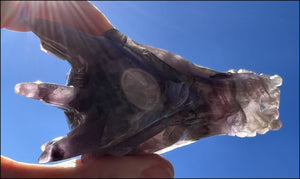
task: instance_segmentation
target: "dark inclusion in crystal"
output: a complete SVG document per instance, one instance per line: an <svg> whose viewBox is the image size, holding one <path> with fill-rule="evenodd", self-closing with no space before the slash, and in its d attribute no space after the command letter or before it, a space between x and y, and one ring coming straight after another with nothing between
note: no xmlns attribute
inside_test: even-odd
<svg viewBox="0 0 300 179"><path fill-rule="evenodd" d="M206 137L225 134L242 137L265 133L270 130L279 129L282 125L278 118L280 92L277 87L281 85L282 79L279 75L270 76L245 70L230 70L226 72L219 72L193 64L182 57L162 49L139 44L115 29L108 30L101 36L93 36L64 25L40 19L24 20L24 24L39 37L44 51L57 57L68 61L72 66L66 86L48 83L34 82L17 84L15 88L16 93L52 104L64 110L71 130L66 136L57 138L47 143L42 146L43 153L38 160L42 163L61 160L80 155L85 161L96 156L107 154L118 156L129 154L155 153L162 153Z"/></svg>

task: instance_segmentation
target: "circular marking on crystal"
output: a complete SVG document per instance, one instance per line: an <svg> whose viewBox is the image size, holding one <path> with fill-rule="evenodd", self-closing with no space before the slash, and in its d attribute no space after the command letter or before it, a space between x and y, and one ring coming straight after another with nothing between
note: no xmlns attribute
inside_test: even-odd
<svg viewBox="0 0 300 179"><path fill-rule="evenodd" d="M158 103L160 95L160 88L157 82L153 77L153 76L146 72L140 69L135 68L131 68L126 70L123 74L121 78L121 85L124 92L128 100L132 103L139 108L146 110L150 110Z"/></svg>

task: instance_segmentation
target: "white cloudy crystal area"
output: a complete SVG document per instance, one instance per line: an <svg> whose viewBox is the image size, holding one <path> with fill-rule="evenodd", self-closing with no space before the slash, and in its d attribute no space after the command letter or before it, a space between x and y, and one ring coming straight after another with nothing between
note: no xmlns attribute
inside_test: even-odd
<svg viewBox="0 0 300 179"><path fill-rule="evenodd" d="M237 91L236 98L239 103L241 107L241 111L235 114L228 117L225 125L224 130L228 135L242 137L251 137L256 136L257 133L264 134L270 130L276 130L281 129L282 123L279 119L280 90L278 88L282 83L282 79L280 76L276 75L271 76L263 74L257 75L256 73L246 70L242 69L237 71L235 70L230 70L229 72L237 75L235 82Z"/></svg>
<svg viewBox="0 0 300 179"><path fill-rule="evenodd" d="M263 74L258 75L251 71L242 69L240 70L229 70L228 73L236 74L233 80L236 87L236 95L235 97L240 106L240 110L219 122L209 124L209 128L213 129L208 136L217 135L222 135L227 134L231 136L246 137L253 137L259 134L264 134L270 130L276 130L281 129L282 123L279 119L279 113L280 91L278 88L282 83L282 79L280 76L276 75L271 76ZM155 152L156 153L161 154L172 150L195 142L196 140L186 139L186 135L184 135L175 143L165 148L162 138L163 132L151 139L156 146L161 149ZM188 133L191 131L185 130L184 134Z"/></svg>

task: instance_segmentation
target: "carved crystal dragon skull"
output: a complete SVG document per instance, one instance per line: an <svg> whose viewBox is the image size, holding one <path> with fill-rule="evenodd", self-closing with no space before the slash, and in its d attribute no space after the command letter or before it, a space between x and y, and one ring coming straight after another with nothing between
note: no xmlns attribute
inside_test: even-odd
<svg viewBox="0 0 300 179"><path fill-rule="evenodd" d="M43 49L48 53L68 61L72 66L66 86L48 83L34 82L17 84L15 88L16 93L52 104L62 109L66 115L71 131L66 136L57 138L47 143L42 146L43 152L39 159L40 163L62 160L82 154L83 161L97 156L107 154L118 156L129 154L155 153L162 153L209 136L226 134L239 137L254 136L258 133L263 134L270 130L279 129L282 125L278 118L280 92L277 87L281 85L282 79L278 75L270 76L245 70L230 70L226 72L219 72L193 64L180 56L161 49L139 44L115 29L108 30L101 36L93 36L70 27L50 21L39 19L24 20L24 24L40 38Z"/></svg>

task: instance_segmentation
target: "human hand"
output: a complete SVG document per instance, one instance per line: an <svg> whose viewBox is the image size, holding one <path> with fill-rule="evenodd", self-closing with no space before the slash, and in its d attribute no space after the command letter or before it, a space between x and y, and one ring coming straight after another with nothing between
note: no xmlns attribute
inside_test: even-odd
<svg viewBox="0 0 300 179"><path fill-rule="evenodd" d="M166 159L154 154L149 155L129 156L120 157L106 156L100 157L94 160L83 163L82 164L80 159L76 160L76 167L67 167L46 165L28 164L15 161L5 157L1 156L1 177L84 177L173 177L174 173L172 165ZM102 13L87 1L71 2L49 2L45 1L37 2L23 2L21 1L17 2L1 1L1 28L18 31L29 31L19 20L25 10L28 16L41 18L61 23L78 29L93 35L100 35L113 27L111 24Z"/></svg>

